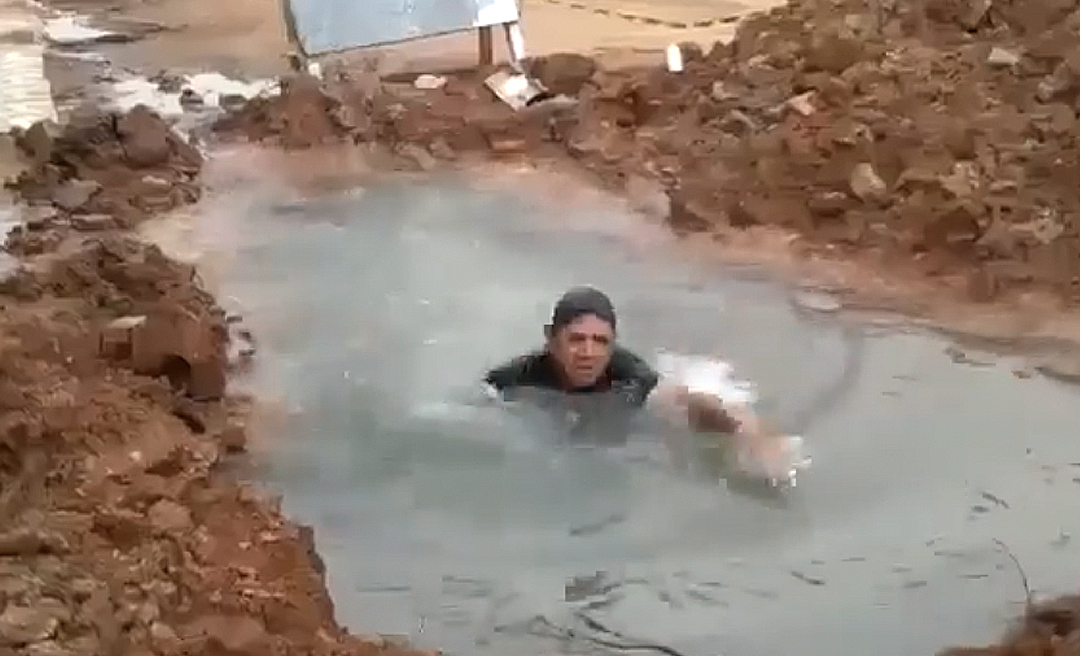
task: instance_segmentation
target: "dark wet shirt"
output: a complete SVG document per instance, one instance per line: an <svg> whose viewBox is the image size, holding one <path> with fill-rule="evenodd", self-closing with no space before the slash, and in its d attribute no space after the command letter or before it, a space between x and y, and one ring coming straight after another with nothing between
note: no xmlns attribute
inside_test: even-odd
<svg viewBox="0 0 1080 656"><path fill-rule="evenodd" d="M642 359L627 349L615 347L610 363L599 381L595 385L566 389L554 358L542 350L518 357L488 372L484 380L509 401L528 400L530 404L547 410L566 427L577 444L612 445L626 443L638 410L659 382L660 375Z"/></svg>
<svg viewBox="0 0 1080 656"><path fill-rule="evenodd" d="M582 394L610 393L632 406L642 406L659 381L660 375L636 354L624 348L616 346L606 370L596 384L584 387L566 389L557 364L549 353L541 350L518 357L488 372L484 381L504 394L528 388L537 388L577 395Z"/></svg>

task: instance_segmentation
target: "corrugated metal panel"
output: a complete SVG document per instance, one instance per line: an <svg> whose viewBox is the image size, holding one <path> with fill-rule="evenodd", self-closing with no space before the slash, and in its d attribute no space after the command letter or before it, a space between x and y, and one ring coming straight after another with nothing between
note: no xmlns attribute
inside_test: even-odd
<svg viewBox="0 0 1080 656"><path fill-rule="evenodd" d="M288 30L292 41L299 45L305 55L311 56L403 41L517 20L518 15L515 0L282 0Z"/></svg>

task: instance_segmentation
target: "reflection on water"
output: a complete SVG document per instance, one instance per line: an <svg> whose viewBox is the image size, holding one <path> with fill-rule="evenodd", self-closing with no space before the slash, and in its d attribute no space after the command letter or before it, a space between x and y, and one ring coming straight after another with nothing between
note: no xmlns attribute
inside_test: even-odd
<svg viewBox="0 0 1080 656"><path fill-rule="evenodd" d="M449 177L420 184L388 182L353 193L301 198L279 186L254 184L212 198L195 238L228 254L219 265L220 281L260 338L260 364L249 386L296 409L260 457L265 477L284 491L287 509L315 527L341 620L359 630L410 634L418 643L460 653L539 654L588 646L537 637L537 615L558 627L574 626L583 607L612 630L669 644L688 656L744 655L865 651L894 656L932 652L945 643L987 640L998 633L1018 590L991 538L1007 539L1038 588L1074 583L1080 569L1073 547L1051 547L1061 532L1078 530L1080 494L1067 463L1079 461L1074 392L1039 381L1014 379L1007 364L980 369L954 365L936 340L901 331L865 336L858 381L810 422L806 408L846 372L852 330L802 317L771 287L689 267L657 236L638 250L611 238L634 224L617 206L585 203L557 211L491 185L482 191ZM797 487L781 496L730 475L729 455L717 443L635 422L616 444L582 444L536 413L472 402L471 393L484 369L536 345L554 298L573 284L593 284L609 292L618 306L625 345L647 355L663 349L726 357L759 386L763 401L782 422L803 423L816 462ZM982 491L1007 500L1009 508L979 506Z"/></svg>

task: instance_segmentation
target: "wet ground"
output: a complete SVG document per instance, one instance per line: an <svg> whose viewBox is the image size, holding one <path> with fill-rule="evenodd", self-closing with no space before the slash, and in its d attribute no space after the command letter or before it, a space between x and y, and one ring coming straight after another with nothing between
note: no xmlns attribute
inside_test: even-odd
<svg viewBox="0 0 1080 656"><path fill-rule="evenodd" d="M965 361L943 343L892 322L809 316L794 309L787 293L745 272L689 265L666 234L593 194L576 198L563 180L558 206L511 188L535 183L535 174L494 176L483 187L452 175L370 181L363 187L312 175L293 185L243 154L218 157L209 200L194 215L155 225L153 236L201 261L207 275L259 336L258 365L248 381L276 418L256 450L262 477L283 492L287 510L314 526L341 622L358 629L407 634L417 643L456 653L538 653L589 647L530 636L537 614L565 627L577 608L626 633L671 645L688 655L806 653L870 650L885 654L931 653L943 645L991 640L1024 597L1019 575L994 538L1007 542L1040 593L1060 592L1053 582L1075 580L1080 570L1071 538L1080 528L1080 451L1074 441L1076 390L1013 374L1013 363L970 352ZM779 421L805 431L815 465L783 499L764 498L728 475L709 446L684 442L668 451L649 427L621 447L573 448L533 421L473 402L473 383L487 366L536 344L550 303L567 285L587 282L606 288L619 305L626 344L648 355L662 348L727 357L758 384Z"/></svg>

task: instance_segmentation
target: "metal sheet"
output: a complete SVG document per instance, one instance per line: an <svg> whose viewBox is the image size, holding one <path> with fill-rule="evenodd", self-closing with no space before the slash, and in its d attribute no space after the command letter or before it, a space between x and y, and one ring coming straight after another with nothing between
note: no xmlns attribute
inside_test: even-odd
<svg viewBox="0 0 1080 656"><path fill-rule="evenodd" d="M299 47L304 55L311 56L403 41L499 24L518 20L519 15L516 0L281 0L290 40Z"/></svg>

